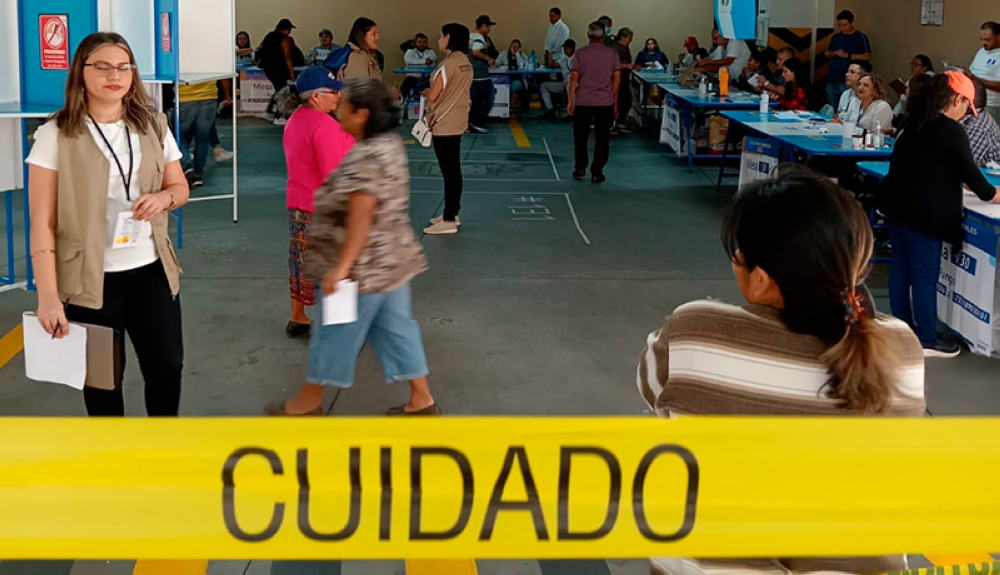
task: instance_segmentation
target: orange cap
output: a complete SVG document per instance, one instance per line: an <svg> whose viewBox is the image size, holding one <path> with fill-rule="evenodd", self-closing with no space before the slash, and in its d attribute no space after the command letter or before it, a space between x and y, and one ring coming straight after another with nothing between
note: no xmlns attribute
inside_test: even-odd
<svg viewBox="0 0 1000 575"><path fill-rule="evenodd" d="M978 117L979 113L975 106L975 87L971 79L963 73L955 71L947 71L946 74L948 78L949 87L952 91L968 100L971 109L974 115Z"/></svg>

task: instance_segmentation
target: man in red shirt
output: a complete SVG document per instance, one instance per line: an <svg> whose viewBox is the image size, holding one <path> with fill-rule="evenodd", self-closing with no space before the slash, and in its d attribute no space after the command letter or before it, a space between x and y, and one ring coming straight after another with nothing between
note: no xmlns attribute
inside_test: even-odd
<svg viewBox="0 0 1000 575"><path fill-rule="evenodd" d="M590 23L588 32L589 44L578 50L573 63L569 91L569 105L568 112L574 119L575 163L574 179L584 179L590 160L588 150L591 124L594 128L595 140L595 151L591 171L593 184L605 182L604 169L609 160L611 131L618 113L618 95L621 79L621 62L615 50L605 44L605 27L599 22Z"/></svg>

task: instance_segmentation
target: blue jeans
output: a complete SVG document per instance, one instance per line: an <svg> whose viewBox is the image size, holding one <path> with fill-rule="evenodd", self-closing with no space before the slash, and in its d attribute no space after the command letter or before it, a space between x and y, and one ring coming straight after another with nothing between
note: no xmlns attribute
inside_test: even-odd
<svg viewBox="0 0 1000 575"><path fill-rule="evenodd" d="M328 385L343 388L353 387L357 359L366 340L370 343L381 365L387 382L409 381L427 376L429 372L419 326L412 315L411 288L408 284L394 291L378 294L358 295L357 321L349 324L322 326L323 302L321 287L317 285L317 315L313 325L309 346L308 383Z"/></svg>
<svg viewBox="0 0 1000 575"><path fill-rule="evenodd" d="M937 287L939 280L942 257L942 241L929 237L890 220L888 226L892 247L892 258L889 285L890 302L892 314L909 325L917 335L922 345L927 346L933 345L938 339Z"/></svg>
<svg viewBox="0 0 1000 575"><path fill-rule="evenodd" d="M216 100L205 100L193 102L180 103L180 149L185 170L193 168L195 177L203 177L208 157L208 152L210 148L210 133L215 120L217 105ZM193 166L190 159L190 147L193 140L195 145L195 152Z"/></svg>
<svg viewBox="0 0 1000 575"><path fill-rule="evenodd" d="M848 87L846 83L837 83L829 82L826 89L829 100L829 104L836 109L839 105L840 99L843 93L847 91Z"/></svg>

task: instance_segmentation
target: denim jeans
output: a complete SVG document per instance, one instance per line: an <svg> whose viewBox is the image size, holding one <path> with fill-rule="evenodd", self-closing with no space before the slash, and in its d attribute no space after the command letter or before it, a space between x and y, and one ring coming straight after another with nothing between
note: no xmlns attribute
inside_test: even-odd
<svg viewBox="0 0 1000 575"><path fill-rule="evenodd" d="M889 291L892 314L906 323L914 330L922 345L927 346L933 345L938 338L937 288L942 258L942 241L932 238L889 220L888 226L892 247L892 259L890 272Z"/></svg>
<svg viewBox="0 0 1000 575"><path fill-rule="evenodd" d="M185 102L180 104L180 149L185 169L193 168L196 177L203 177L208 157L208 152L210 148L210 132L215 120L217 105L216 100L204 100L193 102ZM193 167L190 162L190 148L193 140L195 145L195 154Z"/></svg>
<svg viewBox="0 0 1000 575"><path fill-rule="evenodd" d="M826 90L830 105L836 109L838 107L842 94L847 91L848 87L845 83L828 83Z"/></svg>

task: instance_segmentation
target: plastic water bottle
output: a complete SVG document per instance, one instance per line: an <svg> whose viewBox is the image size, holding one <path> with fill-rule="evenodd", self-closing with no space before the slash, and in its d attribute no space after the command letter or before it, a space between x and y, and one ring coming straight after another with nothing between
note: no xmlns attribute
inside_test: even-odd
<svg viewBox="0 0 1000 575"><path fill-rule="evenodd" d="M874 134L873 141L875 149L881 149L884 145L884 134L882 126L880 121L876 121L874 128Z"/></svg>
<svg viewBox="0 0 1000 575"><path fill-rule="evenodd" d="M770 94L766 89L761 93L760 114L766 118L769 112L769 98Z"/></svg>
<svg viewBox="0 0 1000 575"><path fill-rule="evenodd" d="M536 53L533 49L532 51L529 60L530 60L530 64L531 70L537 70L538 68L538 61Z"/></svg>
<svg viewBox="0 0 1000 575"><path fill-rule="evenodd" d="M730 73L728 67L723 67L720 71L719 75L720 83L720 97L729 97L730 79Z"/></svg>
<svg viewBox="0 0 1000 575"><path fill-rule="evenodd" d="M707 98L708 94L708 86L706 78L703 76L700 81L699 88L699 97L703 98Z"/></svg>

